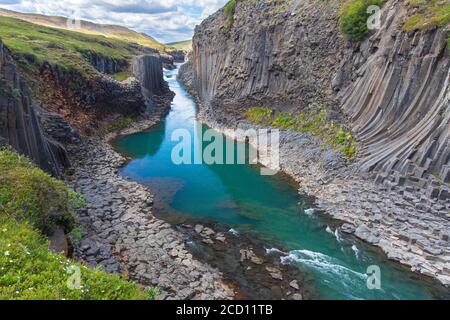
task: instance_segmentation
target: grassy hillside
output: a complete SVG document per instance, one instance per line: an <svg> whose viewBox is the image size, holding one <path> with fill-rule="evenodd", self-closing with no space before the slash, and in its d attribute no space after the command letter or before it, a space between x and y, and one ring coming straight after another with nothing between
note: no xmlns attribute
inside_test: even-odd
<svg viewBox="0 0 450 320"><path fill-rule="evenodd" d="M90 269L61 255L50 252L48 241L43 235L51 233L57 226L63 227L69 233L74 227L74 218L73 209L83 204L83 199L61 182L54 179L36 167L27 159L10 150L2 149L0 155L0 300L13 299L21 300L26 299L74 300L125 299L140 300L153 298L156 290L152 289L147 292L142 288L115 275L110 275L99 269ZM77 270L80 272L81 278L80 286L69 286L72 273Z"/></svg>
<svg viewBox="0 0 450 320"><path fill-rule="evenodd" d="M176 42L168 43L167 46L172 47L178 50L186 51L190 51L192 48L192 40L190 39L188 40Z"/></svg>
<svg viewBox="0 0 450 320"><path fill-rule="evenodd" d="M156 49L161 52L165 52L167 47L150 36L132 30L121 26L98 24L87 21L81 20L80 25L81 28L76 30L78 32L94 35L102 35L106 37L125 41ZM68 24L68 19L64 17L52 16L47 16L39 14L33 14L23 13L2 9L0 9L0 16L16 18L44 26L69 30L70 20Z"/></svg>
<svg viewBox="0 0 450 320"><path fill-rule="evenodd" d="M93 52L100 56L120 60L129 60L140 51L138 47L117 39L112 39L97 35L90 35L71 31L47 27L35 24L14 18L0 17L0 37L8 48L12 51L13 55L19 63L25 60L29 62L41 62L46 61L52 64L57 64L62 70L76 70L86 75L96 74L97 72L94 67L90 65L84 55L88 52Z"/></svg>

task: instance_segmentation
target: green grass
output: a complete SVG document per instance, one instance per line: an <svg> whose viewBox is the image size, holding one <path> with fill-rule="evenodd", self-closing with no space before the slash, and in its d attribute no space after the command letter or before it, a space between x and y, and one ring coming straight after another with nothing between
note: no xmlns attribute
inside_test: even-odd
<svg viewBox="0 0 450 320"><path fill-rule="evenodd" d="M20 222L26 222L40 230L45 234L51 234L58 226L62 226L67 233L73 228L75 220L73 211L74 207L82 204L81 200L77 194L69 189L64 183L53 178L36 167L25 157L19 155L13 151L5 150L0 151L0 205L1 215Z"/></svg>
<svg viewBox="0 0 450 320"><path fill-rule="evenodd" d="M61 255L50 252L48 240L43 236L52 232L56 227L61 226L68 232L73 231L74 221L73 211L76 207L84 205L84 198L70 190L65 184L51 177L36 167L26 158L8 149L1 149L0 154L0 300L32 300L36 299L53 300L108 300L121 299L142 300L154 298L157 293L155 289L144 290L143 288L116 275L111 275L99 269L90 269ZM81 276L80 287L67 285L77 283L72 281L75 277L74 271L79 271ZM79 233L72 236L80 237Z"/></svg>
<svg viewBox="0 0 450 320"><path fill-rule="evenodd" d="M231 0L225 5L224 10L226 17L226 25L229 30L233 25L234 23L234 16L236 8L237 2L237 0Z"/></svg>
<svg viewBox="0 0 450 320"><path fill-rule="evenodd" d="M274 112L271 109L262 107L253 107L247 112L246 117L249 121L255 124L262 125L267 125L271 124L273 117Z"/></svg>
<svg viewBox="0 0 450 320"><path fill-rule="evenodd" d="M118 81L123 81L131 77L131 72L129 71L123 71L112 75L113 78Z"/></svg>
<svg viewBox="0 0 450 320"><path fill-rule="evenodd" d="M357 156L357 144L351 132L345 128L332 122L327 119L327 113L325 109L317 105L311 105L308 111L300 112L293 114L280 113L276 114L272 109L261 107L254 107L249 110L246 115L247 120L254 124L261 125L272 126L286 130L290 130L312 134L322 139L325 144L335 149L341 150L347 158L351 159Z"/></svg>
<svg viewBox="0 0 450 320"><path fill-rule="evenodd" d="M84 75L93 75L98 73L93 66L89 64L87 60L84 56L87 52L93 52L100 56L121 61L130 61L134 55L139 54L138 48L126 42L120 40L108 38L104 36L85 34L77 32L47 27L12 18L0 17L0 37L8 48L12 51L13 55L19 62L24 60L39 63L46 61L52 64L57 65L63 70L75 70Z"/></svg>
<svg viewBox="0 0 450 320"><path fill-rule="evenodd" d="M102 127L100 131L105 134L107 133L114 132L120 130L125 129L129 127L135 122L137 121L137 117L135 116L123 116L125 117L120 117L120 118L111 122L110 122Z"/></svg>
<svg viewBox="0 0 450 320"><path fill-rule="evenodd" d="M381 7L386 0L347 0L341 8L339 13L340 19L339 18L340 28L341 32L345 35L346 38L352 41L360 41L364 39L367 35L369 31L367 25L367 21L370 16L367 12L367 8L371 5L376 5Z"/></svg>
<svg viewBox="0 0 450 320"><path fill-rule="evenodd" d="M149 298L149 294L142 288L115 275L110 275L99 269L91 269L64 257L58 254L53 253L48 250L48 241L42 236L30 225L26 223L20 223L11 219L6 219L2 217L0 223L0 300L145 300ZM80 287L68 286L75 270L79 270L81 275Z"/></svg>
<svg viewBox="0 0 450 320"><path fill-rule="evenodd" d="M85 34L104 36L109 38L116 39L156 49L161 52L166 52L167 47L148 35L134 31L125 27L110 25L102 25L84 21L80 21L80 28L76 31ZM49 16L38 14L23 13L5 10L1 10L0 14L7 17L13 17L36 24L65 30L72 30L68 28L67 17Z"/></svg>
<svg viewBox="0 0 450 320"><path fill-rule="evenodd" d="M410 6L415 8L419 11L417 13L409 17L403 27L405 31L417 30L426 29L432 29L445 26L450 24L450 5L449 1L443 0L410 0L406 2ZM449 38L449 44L450 42L450 36Z"/></svg>

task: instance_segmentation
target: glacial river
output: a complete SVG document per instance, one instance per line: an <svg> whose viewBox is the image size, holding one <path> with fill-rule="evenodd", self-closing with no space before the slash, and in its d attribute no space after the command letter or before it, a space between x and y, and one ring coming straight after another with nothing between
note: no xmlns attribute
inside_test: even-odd
<svg viewBox="0 0 450 320"><path fill-rule="evenodd" d="M170 112L161 123L149 131L122 137L114 142L115 149L133 159L120 174L148 186L159 196L161 201L177 215L198 220L205 219L225 225L240 233L245 233L261 241L268 250L275 249L287 252L282 262L292 264L310 274L312 284L321 299L436 299L449 298L449 292L437 283L414 274L398 264L390 261L378 251L352 237L347 237L328 219L315 211L311 201L299 195L294 183L284 175L262 176L258 167L253 165L175 165L172 160L172 150L179 143L171 141L173 131L182 128L189 131L195 140L194 126L197 122L197 107L195 101L176 78L178 69L165 72L165 78L176 95ZM374 266L380 270L380 289L369 288L367 272L373 270ZM197 144L193 151L201 146Z"/></svg>

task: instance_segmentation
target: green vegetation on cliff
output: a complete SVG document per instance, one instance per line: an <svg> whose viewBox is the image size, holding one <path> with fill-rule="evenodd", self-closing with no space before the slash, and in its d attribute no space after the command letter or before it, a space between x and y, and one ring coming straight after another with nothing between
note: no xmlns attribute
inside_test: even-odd
<svg viewBox="0 0 450 320"><path fill-rule="evenodd" d="M406 3L417 10L415 14L409 17L404 26L405 31L425 29L432 29L438 27L442 27L450 24L450 5L449 1L437 0L408 0Z"/></svg>
<svg viewBox="0 0 450 320"><path fill-rule="evenodd" d="M153 298L156 291L152 289L147 292L142 288L115 275L110 275L99 269L90 269L59 254L50 252L48 240L43 235L52 233L57 227L62 227L67 232L72 231L74 224L74 217L73 210L83 204L83 199L61 182L51 177L36 167L26 158L8 149L2 149L0 153L0 300L11 299L26 300L30 299L73 300L128 299L146 299ZM78 271L81 278L78 286Z"/></svg>
<svg viewBox="0 0 450 320"><path fill-rule="evenodd" d="M347 0L341 9L339 13L340 17L340 27L341 31L349 40L354 41L360 41L365 38L369 31L367 24L367 22L371 14L367 12L370 5L375 5L381 7L386 0Z"/></svg>
<svg viewBox="0 0 450 320"><path fill-rule="evenodd" d="M227 28L231 28L233 26L234 22L234 16L236 8L237 2L237 0L231 0L225 5L224 10L225 14L227 18Z"/></svg>
<svg viewBox="0 0 450 320"><path fill-rule="evenodd" d="M406 0L405 4L414 9L414 12L406 21L403 28L405 31L440 28L450 24L450 4L448 0ZM340 27L341 31L349 40L356 41L361 41L366 37L369 31L367 25L367 21L371 14L366 11L370 5L382 6L387 0L347 0L341 8L339 13L340 19ZM449 42L450 44L450 35Z"/></svg>
<svg viewBox="0 0 450 320"><path fill-rule="evenodd" d="M322 139L325 144L340 150L349 158L354 158L357 154L357 144L351 132L345 128L327 119L327 114L326 110L317 105L311 105L309 110L292 114L280 113L276 114L273 110L263 107L254 107L249 110L246 115L247 120L254 124L276 127L285 130L292 130L306 133L310 133Z"/></svg>
<svg viewBox="0 0 450 320"><path fill-rule="evenodd" d="M5 17L0 17L0 37L8 48L11 50L14 57L19 63L24 61L40 63L45 61L58 66L63 70L75 70L86 76L98 73L95 69L87 60L86 54L93 53L100 57L122 61L130 61L134 55L140 54L137 46L131 44L120 40L108 38L104 36L84 34L77 32L47 27L17 19Z"/></svg>

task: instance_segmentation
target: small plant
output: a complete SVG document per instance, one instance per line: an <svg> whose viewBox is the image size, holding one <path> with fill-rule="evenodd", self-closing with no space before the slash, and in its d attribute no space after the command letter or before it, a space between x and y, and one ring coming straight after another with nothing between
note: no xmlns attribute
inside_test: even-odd
<svg viewBox="0 0 450 320"><path fill-rule="evenodd" d="M21 93L19 89L18 88L14 88L12 91L12 94L14 98L18 100L21 99L22 95L21 97Z"/></svg>
<svg viewBox="0 0 450 320"><path fill-rule="evenodd" d="M118 81L123 81L127 79L131 76L131 73L128 71L121 71L123 72L119 72L112 75L113 78Z"/></svg>
<svg viewBox="0 0 450 320"><path fill-rule="evenodd" d="M68 192L68 203L71 209L78 209L83 207L86 205L86 201L83 195L74 191L75 190L69 189Z"/></svg>
<svg viewBox="0 0 450 320"><path fill-rule="evenodd" d="M157 288L153 287L149 287L151 288L147 288L147 299L149 300L153 300L160 295L160 291Z"/></svg>
<svg viewBox="0 0 450 320"><path fill-rule="evenodd" d="M227 26L228 30L229 29L233 26L234 22L234 16L236 8L237 2L237 0L231 0L225 5L224 10L226 16Z"/></svg>
<svg viewBox="0 0 450 320"><path fill-rule="evenodd" d="M287 115L282 113L280 113L276 118L272 125L284 129L288 129L292 128L297 124L297 120L291 115Z"/></svg>
<svg viewBox="0 0 450 320"><path fill-rule="evenodd" d="M364 39L369 32L367 24L368 19L371 15L367 12L368 6L374 5L381 6L386 0L348 0L343 6L340 11L339 16L340 14L340 27L341 31L349 40L354 41L360 41Z"/></svg>
<svg viewBox="0 0 450 320"><path fill-rule="evenodd" d="M104 133L108 133L117 131L130 127L135 121L136 123L137 118L136 116L132 116L128 116L122 117L105 125L101 130Z"/></svg>
<svg viewBox="0 0 450 320"><path fill-rule="evenodd" d="M81 242L83 237L83 233L81 229L79 227L75 227L68 235L68 236L70 240L73 245L77 245Z"/></svg>

